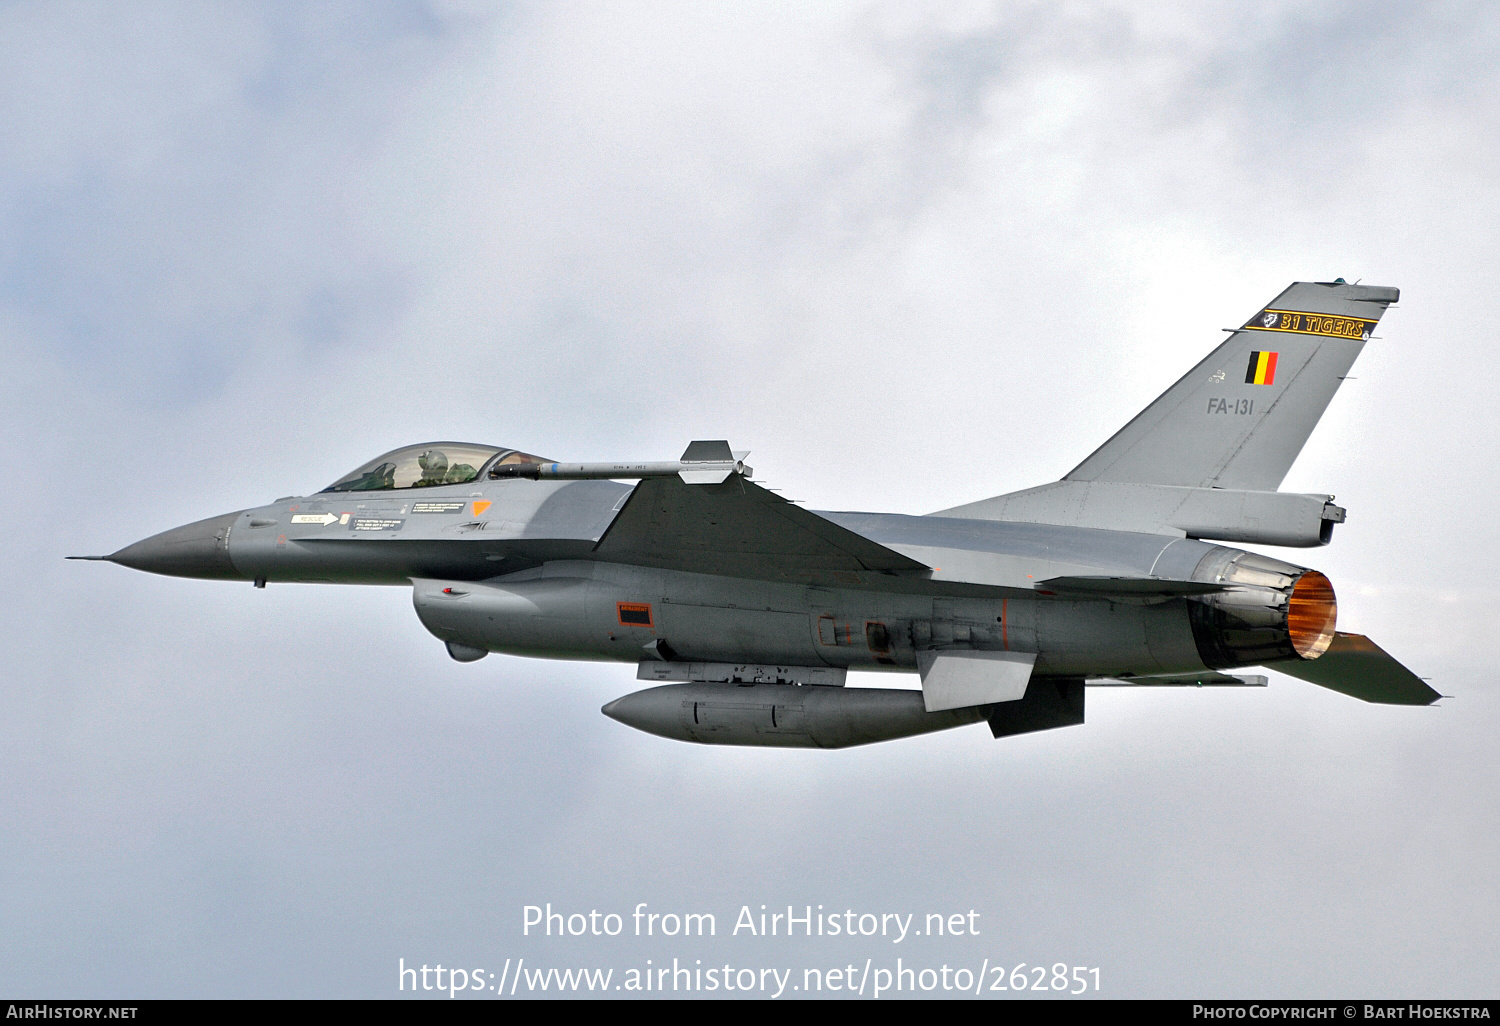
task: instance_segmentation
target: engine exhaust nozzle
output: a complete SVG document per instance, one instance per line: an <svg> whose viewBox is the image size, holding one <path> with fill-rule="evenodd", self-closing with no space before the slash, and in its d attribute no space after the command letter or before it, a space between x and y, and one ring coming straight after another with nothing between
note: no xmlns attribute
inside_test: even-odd
<svg viewBox="0 0 1500 1026"><path fill-rule="evenodd" d="M1337 605L1333 586L1325 574L1258 554L1221 548L1204 559L1194 574L1194 579L1225 585L1225 591L1189 600L1189 615L1196 644L1206 667L1225 669L1290 659L1315 660L1329 649L1336 635Z"/></svg>
<svg viewBox="0 0 1500 1026"><path fill-rule="evenodd" d="M1317 571L1309 570L1298 578L1288 599L1287 622L1291 643L1297 654L1304 659L1316 659L1327 651L1335 637L1337 613L1336 597L1330 581L1325 575Z"/></svg>

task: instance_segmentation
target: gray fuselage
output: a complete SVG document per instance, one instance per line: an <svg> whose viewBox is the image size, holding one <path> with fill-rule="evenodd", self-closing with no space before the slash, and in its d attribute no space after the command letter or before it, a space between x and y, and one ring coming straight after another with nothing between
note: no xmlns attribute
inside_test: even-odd
<svg viewBox="0 0 1500 1026"><path fill-rule="evenodd" d="M427 629L451 646L539 657L637 662L644 658L729 663L749 662L914 672L919 651L962 649L1035 653L1038 676L1113 677L1190 672L1252 662L1206 650L1196 598L1078 598L1037 592L1038 584L1061 576L1222 580L1240 551L1180 537L1069 527L873 513L819 513L821 517L933 568L922 577L811 570L784 574L777 580L699 573L601 560L595 546L633 489L611 481L550 482L513 480L384 491L317 493L207 520L144 540L110 557L124 565L178 575L284 582L414 585L415 608ZM1269 615L1299 568L1259 558L1281 572L1264 597Z"/></svg>

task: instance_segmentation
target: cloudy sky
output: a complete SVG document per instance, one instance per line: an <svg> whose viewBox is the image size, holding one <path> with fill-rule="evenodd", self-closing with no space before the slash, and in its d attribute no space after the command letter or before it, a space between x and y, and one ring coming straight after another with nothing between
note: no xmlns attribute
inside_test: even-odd
<svg viewBox="0 0 1500 1026"><path fill-rule="evenodd" d="M0 992L13 996L398 996L398 965L644 968L646 959L762 967L1038 965L1099 967L1103 996L1497 996L1500 904L1500 694L1487 648L1500 622L1494 297L1500 275L1500 14L1484 3L431 3L51 4L0 5L0 349L6 370L5 686L0 691ZM437 437L492 442L566 459L673 458L691 438L730 438L765 480L815 508L924 512L1058 478L1290 281L1343 277L1403 290L1284 486L1335 493L1351 514L1329 549L1275 554L1324 569L1338 587L1342 627L1366 632L1452 697L1433 710L1371 707L1281 676L1255 691L1091 692L1087 725L995 743L981 726L842 753L712 749L640 735L597 712L635 684L626 668L500 658L457 665L415 619L406 589L244 585L160 578L62 556L107 551L180 523L318 489L384 449ZM770 939L728 935L741 905L908 914L977 910L978 937ZM551 902L557 910L714 912L713 940L522 936L522 908Z"/></svg>

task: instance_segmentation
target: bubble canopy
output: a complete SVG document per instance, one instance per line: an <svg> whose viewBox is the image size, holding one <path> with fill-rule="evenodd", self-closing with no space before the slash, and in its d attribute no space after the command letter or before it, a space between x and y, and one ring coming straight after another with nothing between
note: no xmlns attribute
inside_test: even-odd
<svg viewBox="0 0 1500 1026"><path fill-rule="evenodd" d="M321 491L326 492L352 492L393 490L461 484L476 481L486 465L549 462L542 458L510 449L462 442L435 442L405 447L386 453L363 465Z"/></svg>

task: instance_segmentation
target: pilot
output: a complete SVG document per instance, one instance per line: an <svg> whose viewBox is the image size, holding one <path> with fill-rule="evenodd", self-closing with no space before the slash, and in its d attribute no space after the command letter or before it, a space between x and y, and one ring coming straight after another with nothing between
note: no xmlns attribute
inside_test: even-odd
<svg viewBox="0 0 1500 1026"><path fill-rule="evenodd" d="M444 484L448 473L448 461L446 456L441 450L428 450L417 457L418 464L422 471L422 477L414 483L414 487L426 487Z"/></svg>

